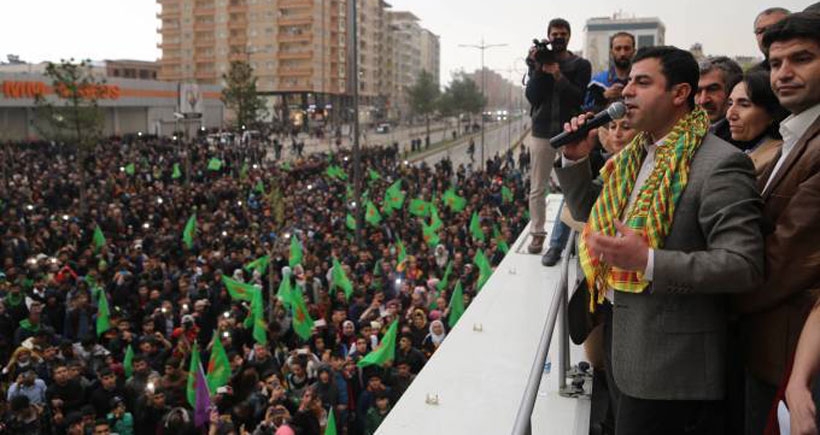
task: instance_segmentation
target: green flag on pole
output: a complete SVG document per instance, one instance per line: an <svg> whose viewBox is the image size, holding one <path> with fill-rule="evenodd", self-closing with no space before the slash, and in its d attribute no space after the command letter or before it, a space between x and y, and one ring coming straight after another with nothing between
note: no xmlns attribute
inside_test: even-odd
<svg viewBox="0 0 820 435"><path fill-rule="evenodd" d="M129 163L129 164L125 166L125 171L129 176L133 176L135 173L136 168L134 163Z"/></svg>
<svg viewBox="0 0 820 435"><path fill-rule="evenodd" d="M437 290L441 291L442 290L446 289L450 275L452 272L453 264L452 266L452 261L449 261L445 270L444 274L442 278L436 286Z"/></svg>
<svg viewBox="0 0 820 435"><path fill-rule="evenodd" d="M476 292L482 288L493 272L489 261L482 250L479 249L474 258L474 264L478 267L479 271L479 276L477 285Z"/></svg>
<svg viewBox="0 0 820 435"><path fill-rule="evenodd" d="M425 242L429 247L434 247L440 242L440 238L433 226L429 226L422 221L422 228L423 230L422 235Z"/></svg>
<svg viewBox="0 0 820 435"><path fill-rule="evenodd" d="M355 231L356 227L356 221L355 219L352 215L348 214L346 216L346 225L349 230L354 231Z"/></svg>
<svg viewBox="0 0 820 435"><path fill-rule="evenodd" d="M479 217L477 213L474 211L469 225L469 229L471 234L474 241L478 241L485 242L485 237L481 226Z"/></svg>
<svg viewBox="0 0 820 435"><path fill-rule="evenodd" d="M247 271L256 270L261 275L265 274L270 262L270 255L265 255L245 265L244 268Z"/></svg>
<svg viewBox="0 0 820 435"><path fill-rule="evenodd" d="M513 201L513 194L512 192L507 186L503 185L501 189L502 197L502 201L505 203L509 203Z"/></svg>
<svg viewBox="0 0 820 435"><path fill-rule="evenodd" d="M292 294L292 326L295 333L304 341L308 341L312 334L314 322L309 313L301 291L297 289Z"/></svg>
<svg viewBox="0 0 820 435"><path fill-rule="evenodd" d="M245 327L252 327L252 335L255 341L260 344L265 345L267 344L267 327L264 316L264 306L262 296L262 290L258 289L252 293L251 313L245 321Z"/></svg>
<svg viewBox="0 0 820 435"><path fill-rule="evenodd" d="M335 414L334 407L331 406L328 410L328 419L325 431L324 430L324 435L337 435L337 431L335 419Z"/></svg>
<svg viewBox="0 0 820 435"><path fill-rule="evenodd" d="M133 372L133 364L134 352L131 344L130 343L126 349L125 355L123 361L123 366L126 380L130 378Z"/></svg>
<svg viewBox="0 0 820 435"><path fill-rule="evenodd" d="M207 169L211 171L220 171L224 163L219 159L215 157L209 160L208 164Z"/></svg>
<svg viewBox="0 0 820 435"><path fill-rule="evenodd" d="M383 207L386 211L388 209L399 210L402 208L404 201L405 197L405 193L401 191L401 178L392 184L385 192L383 204Z"/></svg>
<svg viewBox="0 0 820 435"><path fill-rule="evenodd" d="M504 254L507 254L509 251L509 246L508 244L500 232L497 225L493 224L493 238L497 244Z"/></svg>
<svg viewBox="0 0 820 435"><path fill-rule="evenodd" d="M442 202L454 212L460 212L464 210L466 206L467 202L465 198L459 196L455 193L455 189L452 187L443 193Z"/></svg>
<svg viewBox="0 0 820 435"><path fill-rule="evenodd" d="M111 328L110 319L110 312L108 302L104 291L100 291L98 297L98 306L96 318L96 330L98 337Z"/></svg>
<svg viewBox="0 0 820 435"><path fill-rule="evenodd" d="M196 401L196 372L201 364L199 351L197 342L195 341L191 350L191 359L189 367L187 383L186 393L187 401L194 408Z"/></svg>
<svg viewBox="0 0 820 435"><path fill-rule="evenodd" d="M437 231L444 225L438 214L438 211L435 205L431 205L431 212L430 210L431 218L429 225L433 231Z"/></svg>
<svg viewBox="0 0 820 435"><path fill-rule="evenodd" d="M463 298L463 291L460 279L456 284L449 303L449 308L450 310L448 318L448 325L452 329L463 314L465 310Z"/></svg>
<svg viewBox="0 0 820 435"><path fill-rule="evenodd" d="M283 304L286 309L290 309L292 304L293 296L293 291L291 283L291 277L290 272L286 272L283 276L278 289L277 293L277 297Z"/></svg>
<svg viewBox="0 0 820 435"><path fill-rule="evenodd" d="M371 201L367 201L366 205L365 220L373 226L378 226L382 219L381 215L376 207Z"/></svg>
<svg viewBox="0 0 820 435"><path fill-rule="evenodd" d="M372 169L369 169L368 172L371 183L377 181L382 178L381 177L380 174Z"/></svg>
<svg viewBox="0 0 820 435"><path fill-rule="evenodd" d="M222 281L229 293L232 299L244 301L252 301L253 293L260 290L260 288L256 286L238 281L234 280L223 274L222 277Z"/></svg>
<svg viewBox="0 0 820 435"><path fill-rule="evenodd" d="M99 225L97 225L94 231L92 238L93 243L95 247L95 252L98 252L101 248L105 246L106 240L102 231Z"/></svg>
<svg viewBox="0 0 820 435"><path fill-rule="evenodd" d="M396 245L398 250L397 257L397 261L400 263L404 261L406 259L407 255L405 247L401 239L397 237Z"/></svg>
<svg viewBox="0 0 820 435"><path fill-rule="evenodd" d="M374 350L369 353L357 363L357 367L365 367L371 365L383 366L386 362L394 359L398 326L398 319L393 321L388 330L382 339L380 345Z"/></svg>
<svg viewBox="0 0 820 435"><path fill-rule="evenodd" d="M353 287L351 282L348 278L343 268L338 259L334 257L333 259L332 282L332 286L340 287L344 290L347 300L349 300L353 292Z"/></svg>
<svg viewBox="0 0 820 435"><path fill-rule="evenodd" d="M193 239L195 235L196 231L196 213L193 213L187 222L184 228L182 238L184 243L189 250L193 249Z"/></svg>
<svg viewBox="0 0 820 435"><path fill-rule="evenodd" d="M412 214L419 217L425 217L429 215L430 211L430 203L418 198L411 200L409 212Z"/></svg>
<svg viewBox="0 0 820 435"><path fill-rule="evenodd" d="M172 178L173 179L178 179L182 177L182 173L180 168L179 163L174 163L173 167Z"/></svg>
<svg viewBox="0 0 820 435"><path fill-rule="evenodd" d="M301 244L295 235L292 235L290 245L289 266L292 268L302 263L303 259L303 252Z"/></svg>
<svg viewBox="0 0 820 435"><path fill-rule="evenodd" d="M221 342L221 336L215 330L213 340L214 340L207 368L206 378L210 391L216 391L216 389L227 384L230 380L231 372L230 363L225 349Z"/></svg>

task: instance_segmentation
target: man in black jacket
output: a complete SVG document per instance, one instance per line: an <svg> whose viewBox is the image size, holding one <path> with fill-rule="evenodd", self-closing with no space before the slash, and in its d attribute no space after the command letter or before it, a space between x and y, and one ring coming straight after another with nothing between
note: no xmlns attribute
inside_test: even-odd
<svg viewBox="0 0 820 435"><path fill-rule="evenodd" d="M533 254L538 254L542 251L546 235L545 229L546 213L545 195L556 151L549 143L549 138L561 132L564 124L580 111L586 89L591 77L591 66L588 61L573 54L567 50L571 32L570 25L565 19L557 18L549 22L547 31L556 62L551 61L544 63L535 62L536 58L535 48L530 50L529 58L532 59L526 91L526 96L531 105L532 133L532 164L530 174L529 210L531 217L531 231L532 239L527 251Z"/></svg>

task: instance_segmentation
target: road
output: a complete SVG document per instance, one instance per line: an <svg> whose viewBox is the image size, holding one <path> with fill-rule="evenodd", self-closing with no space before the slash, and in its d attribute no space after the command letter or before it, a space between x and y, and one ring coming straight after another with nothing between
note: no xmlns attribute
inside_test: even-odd
<svg viewBox="0 0 820 435"><path fill-rule="evenodd" d="M509 123L498 123L486 124L485 143L485 160L493 157L496 153L503 154L512 145L518 142L529 123L529 118L520 118ZM411 159L414 163L422 160L429 165L433 165L446 156L450 157L455 168L462 164L467 165L472 162L467 152L469 140L463 139L443 149ZM476 145L474 166L480 165L481 145L480 133L474 136Z"/></svg>

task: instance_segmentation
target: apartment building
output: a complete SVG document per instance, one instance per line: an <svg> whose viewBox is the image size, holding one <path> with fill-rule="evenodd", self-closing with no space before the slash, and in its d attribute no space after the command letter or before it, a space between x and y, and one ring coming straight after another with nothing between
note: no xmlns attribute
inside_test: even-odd
<svg viewBox="0 0 820 435"><path fill-rule="evenodd" d="M420 37L421 37L420 55L421 65L421 69L426 71L433 75L434 80L437 86L440 85L440 45L439 36L434 34L432 31L422 28Z"/></svg>

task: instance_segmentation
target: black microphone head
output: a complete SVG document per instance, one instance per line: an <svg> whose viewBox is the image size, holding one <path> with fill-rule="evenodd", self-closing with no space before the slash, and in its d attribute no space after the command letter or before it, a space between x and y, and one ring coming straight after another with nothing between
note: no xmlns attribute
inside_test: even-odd
<svg viewBox="0 0 820 435"><path fill-rule="evenodd" d="M613 121L614 120L620 119L625 116L627 112L627 108L624 103L620 102L615 102L607 107L606 111Z"/></svg>

